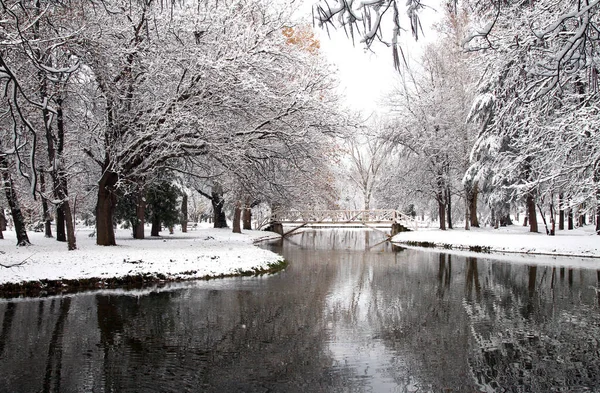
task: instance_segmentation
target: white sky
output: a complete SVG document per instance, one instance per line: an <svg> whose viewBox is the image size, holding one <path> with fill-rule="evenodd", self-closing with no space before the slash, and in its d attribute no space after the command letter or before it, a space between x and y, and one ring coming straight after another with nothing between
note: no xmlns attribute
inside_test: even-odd
<svg viewBox="0 0 600 393"><path fill-rule="evenodd" d="M331 39L324 30L317 32L320 38L322 51L330 61L337 67L341 93L345 95L348 103L353 109L362 110L367 114L375 110L382 95L390 91L396 77L396 72L393 67L393 61L390 49L378 44L374 52L365 50L364 44L357 42L353 45L352 40L346 36L343 30L331 31Z"/></svg>
<svg viewBox="0 0 600 393"><path fill-rule="evenodd" d="M372 47L372 51L367 51L360 41L360 37L355 37L355 44L346 34L342 28L335 30L330 27L328 35L326 30L315 27L315 32L321 43L321 49L330 62L338 68L341 93L346 96L347 102L352 109L359 110L367 115L374 111L381 111L381 99L394 88L398 74L394 69L391 49L381 44L376 44ZM421 15L421 22L426 35L417 42L413 39L409 31L405 32L402 41L402 47L405 55L413 60L418 58L421 51L424 46L435 39L435 34L431 29L431 25L439 19L441 13L426 9ZM408 20L405 16L400 22L407 24ZM437 3L439 0L431 0L431 4ZM306 1L312 5L317 1Z"/></svg>

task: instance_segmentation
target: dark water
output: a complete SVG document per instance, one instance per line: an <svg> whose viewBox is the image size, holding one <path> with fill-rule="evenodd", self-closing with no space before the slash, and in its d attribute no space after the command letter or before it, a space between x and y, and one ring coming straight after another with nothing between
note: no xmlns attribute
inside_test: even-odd
<svg viewBox="0 0 600 393"><path fill-rule="evenodd" d="M73 296L0 302L0 392L182 392L186 391L247 392L600 392L600 299L597 291L600 272L592 269L516 264L411 250L393 252L388 244L365 249L381 240L377 232L347 231L321 231L304 233L283 244L271 246L292 262L286 271L270 277L232 279L174 285L155 291L86 293Z"/></svg>

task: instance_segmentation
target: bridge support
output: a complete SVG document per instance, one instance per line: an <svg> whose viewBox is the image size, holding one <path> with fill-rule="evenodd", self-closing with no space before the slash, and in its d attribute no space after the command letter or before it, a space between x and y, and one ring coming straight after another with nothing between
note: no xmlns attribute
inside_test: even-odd
<svg viewBox="0 0 600 393"><path fill-rule="evenodd" d="M393 223L391 229L391 235L392 237L396 235L401 232L405 232L410 230L408 229L399 223Z"/></svg>
<svg viewBox="0 0 600 393"><path fill-rule="evenodd" d="M282 236L284 235L283 227L282 223L278 222L273 222L265 229L268 231L274 232Z"/></svg>

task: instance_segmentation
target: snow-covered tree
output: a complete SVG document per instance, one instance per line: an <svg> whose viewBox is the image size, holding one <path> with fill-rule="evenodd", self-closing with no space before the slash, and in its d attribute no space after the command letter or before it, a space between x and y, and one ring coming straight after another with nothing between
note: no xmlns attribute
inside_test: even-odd
<svg viewBox="0 0 600 393"><path fill-rule="evenodd" d="M439 43L427 47L422 56L420 68L407 69L403 76L399 89L390 97L391 122L388 139L396 144L404 147L403 162L405 167L411 167L410 175L402 179L412 179L412 183L404 183L428 198L434 199L437 203L441 229L452 228L452 198L457 195L467 203L474 184L469 180L462 182L464 173L468 166L468 157L474 138L474 128L466 122L473 89L475 73L468 66L468 59L459 46L457 40L457 32L462 23L449 14L447 22L447 31L441 31L443 37ZM476 216L476 211L471 212L470 206L468 202L464 207L467 229L470 223L470 215Z"/></svg>
<svg viewBox="0 0 600 393"><path fill-rule="evenodd" d="M207 3L192 7L185 4L163 12L152 1L129 4L122 10L109 2L100 24L91 24L87 33L91 38L82 43L78 53L89 69L93 82L101 92L104 109L96 138L99 143L86 151L102 167L98 195L98 244L114 244L111 219L116 187L123 181L137 179L175 159L190 156L209 155L217 158L223 165L232 167L245 153L258 160L266 159L274 152L270 143L279 143L277 154L283 154L301 141L315 137L336 127L331 117L335 107L327 95L332 86L329 77L311 55L288 43L282 31L290 25L284 11L269 8L266 3L255 1L240 3Z"/></svg>
<svg viewBox="0 0 600 393"><path fill-rule="evenodd" d="M114 245L113 214L119 192L133 192L141 197L158 172L181 165L185 160L201 157L204 162L226 172L230 182L239 181L245 193L276 195L263 190L275 189L291 198L304 193L293 191L292 177L298 181L299 187L309 184L316 189L324 184L321 167L329 149L328 139L345 125L332 92L334 86L332 73L319 54L319 44L309 29L291 22L291 9L260 0L211 2L183 2L101 0L77 3L27 0L5 0L0 3L0 81L4 95L0 98L6 111L1 113L3 150L2 157L17 162L2 169L13 178L18 174L29 182L31 196L41 196L46 222L50 221L49 201L58 205L58 214L64 210L70 248L75 248L70 205L96 188L97 194L96 212L97 244ZM77 195L70 197L67 180L77 184ZM143 198L138 198L136 215L143 218Z"/></svg>
<svg viewBox="0 0 600 393"><path fill-rule="evenodd" d="M8 158L8 154L1 150L0 151L0 174L2 182L2 186L11 214L15 228L17 241L17 245L21 246L25 246L30 244L25 225L25 221L22 214L21 205L11 173L12 172L10 162ZM4 146L0 143L0 150Z"/></svg>
<svg viewBox="0 0 600 393"><path fill-rule="evenodd" d="M378 120L373 120L371 126L367 126L364 132L356 133L347 137L344 141L344 149L345 155L341 158L348 162L343 174L344 182L344 188L349 188L346 180L349 180L349 184L357 190L362 197L363 209L368 210L373 207L372 200L382 178L384 168L390 157L393 146L385 139L381 135L382 122Z"/></svg>
<svg viewBox="0 0 600 393"><path fill-rule="evenodd" d="M328 28L342 27L353 41L357 39L369 49L374 42L381 42L386 46L391 47L394 65L399 70L402 64L401 57L405 63L404 55L398 41L401 34L408 30L406 26L410 26L410 31L416 40L423 31L419 17L419 13L425 6L421 0L400 1L396 0L360 1L332 0L322 0L314 8L314 17L321 27Z"/></svg>
<svg viewBox="0 0 600 393"><path fill-rule="evenodd" d="M492 152L494 159L474 162L476 167L492 175L492 198L499 200L525 200L529 213L532 231L537 231L535 219L536 207L542 199L549 201L551 209L556 195L562 195L567 207L580 207L584 211L598 210L598 174L599 152L594 137L597 99L597 44L598 4L594 2L538 1L532 2L506 2L488 6L480 5L476 7L478 19L474 19L473 31L464 42L469 50L478 51L485 74L480 84L479 94L473 106L473 117L478 120L482 129L474 156L486 157L491 155L482 154L482 149L492 145L499 149Z"/></svg>
<svg viewBox="0 0 600 393"><path fill-rule="evenodd" d="M0 34L0 70L0 82L3 86L5 103L8 110L3 117L6 127L2 131L11 133L11 152L17 163L18 172L29 182L31 195L35 198L40 197L42 204L47 236L52 236L49 225L51 220L50 203L56 205L57 240L66 241L70 250L76 249L76 245L68 186L69 155L65 147L69 130L67 124L68 109L65 105L68 95L69 79L78 72L79 62L68 49L78 36L79 26L76 19L69 17L72 12L70 5L60 2L50 3L39 1L14 0L2 2L2 28Z"/></svg>

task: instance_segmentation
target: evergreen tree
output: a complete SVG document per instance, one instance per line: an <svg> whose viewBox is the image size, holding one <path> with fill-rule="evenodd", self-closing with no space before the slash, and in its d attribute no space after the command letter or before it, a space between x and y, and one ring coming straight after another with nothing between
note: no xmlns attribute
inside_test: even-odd
<svg viewBox="0 0 600 393"><path fill-rule="evenodd" d="M147 216L152 223L151 236L158 236L162 226L171 227L179 222L179 213L177 200L181 193L177 187L167 182L161 182L150 186L147 192Z"/></svg>

